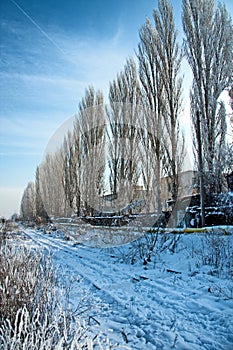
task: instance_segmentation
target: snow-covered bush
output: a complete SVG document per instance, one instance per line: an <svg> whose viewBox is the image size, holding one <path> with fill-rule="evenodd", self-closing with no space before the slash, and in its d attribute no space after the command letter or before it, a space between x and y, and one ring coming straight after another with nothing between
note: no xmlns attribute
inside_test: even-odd
<svg viewBox="0 0 233 350"><path fill-rule="evenodd" d="M50 350L54 349L58 350L67 349L93 349L93 343L94 343L88 335L88 329L84 323L82 324L75 323L75 327L68 323L67 322L67 315L62 310L51 317L53 315L45 314L41 314L39 309L36 308L30 312L25 305L24 307L18 310L16 314L15 321L11 322L7 318L2 324L0 330L0 346L2 350L8 350L12 349L17 350L29 350L33 349L38 350Z"/></svg>
<svg viewBox="0 0 233 350"><path fill-rule="evenodd" d="M97 337L91 333L90 328L81 320L72 314L72 310L65 308L62 302L61 292L57 286L57 280L53 266L52 257L44 251L27 247L25 245L13 244L10 240L1 241L0 252L0 303L1 307L0 312L0 348L4 350L12 349L16 350L25 349L23 350L76 349L92 349L97 344L99 349L103 349Z"/></svg>
<svg viewBox="0 0 233 350"><path fill-rule="evenodd" d="M215 275L232 279L233 277L233 250L232 241L229 236L217 234L210 233L203 236L202 241L200 248L196 250L196 254L199 259L199 265L207 265L212 267L212 273Z"/></svg>
<svg viewBox="0 0 233 350"><path fill-rule="evenodd" d="M167 249L173 253L174 253L175 249L180 238L180 235L176 234L162 233L159 230L153 229L146 233L140 238L128 244L128 249L124 249L118 248L118 255L124 262L133 264L137 262L137 261L141 261L145 265L153 260L155 262L157 255L163 251Z"/></svg>
<svg viewBox="0 0 233 350"><path fill-rule="evenodd" d="M51 313L53 306L54 308L53 302L55 290L55 277L50 256L46 255L42 252L37 250L33 250L24 246L19 247L7 241L3 245L2 243L0 250L0 263L1 267L0 276L0 301L1 305L0 316L0 325L6 319L10 320L10 322L14 322L17 313L20 308L26 306L29 311L32 311L36 307L40 310L41 314L47 309L49 309Z"/></svg>

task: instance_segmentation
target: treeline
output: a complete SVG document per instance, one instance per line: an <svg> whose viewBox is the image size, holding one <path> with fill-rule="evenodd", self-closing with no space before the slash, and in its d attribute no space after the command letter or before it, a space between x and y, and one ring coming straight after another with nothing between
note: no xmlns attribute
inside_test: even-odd
<svg viewBox="0 0 233 350"><path fill-rule="evenodd" d="M224 102L219 100L221 93L232 85L233 65L232 61L233 31L231 19L224 5L219 3L216 7L213 0L183 0L183 9L182 16L184 35L183 44L178 42L172 6L168 0L160 0L153 14L153 23L149 20L139 29L139 41L135 59L129 58L122 70L109 85L108 101L104 101L103 93L91 87L87 88L81 101L74 121L73 130L67 133L61 146L55 153L48 154L43 162L37 168L35 181L28 184L21 201L21 213L24 218L32 218L36 216L65 216L75 212L79 215L92 215L103 207L103 198L106 193L111 193L112 198L116 198L119 206L133 201L136 187L141 184L146 194L147 202L147 210L160 211L163 205L161 179L166 175L169 179L169 186L174 203L179 195L179 175L183 168L185 156L185 146L184 137L180 128L180 119L182 112L182 86L183 78L180 71L183 58L187 59L192 71L192 87L190 93L191 115L193 134L193 146L197 169L202 181L202 190L206 193L217 193L223 190L225 181L223 175L225 171L231 171L233 163L229 145L226 141L227 129L227 117Z"/></svg>

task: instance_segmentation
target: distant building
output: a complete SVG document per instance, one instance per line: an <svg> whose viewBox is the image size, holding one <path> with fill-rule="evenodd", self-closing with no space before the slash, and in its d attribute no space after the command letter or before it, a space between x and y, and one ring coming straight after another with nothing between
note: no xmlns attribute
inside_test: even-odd
<svg viewBox="0 0 233 350"><path fill-rule="evenodd" d="M130 192L129 189L125 190L119 191L119 193L112 193L102 196L102 211L105 212L117 211L120 210L134 202L138 201L142 201L144 204L144 208L140 207L140 212L156 212L156 205L151 190L145 190L142 185L134 185ZM197 172L190 170L189 171L181 172L178 178L179 180L178 197L183 197L192 195L199 192L198 179ZM161 179L161 198L163 205L163 210L169 210L169 200L172 201L171 184L171 179L167 176ZM127 204L127 196L130 193L131 200ZM135 211L137 210L137 206L135 204Z"/></svg>

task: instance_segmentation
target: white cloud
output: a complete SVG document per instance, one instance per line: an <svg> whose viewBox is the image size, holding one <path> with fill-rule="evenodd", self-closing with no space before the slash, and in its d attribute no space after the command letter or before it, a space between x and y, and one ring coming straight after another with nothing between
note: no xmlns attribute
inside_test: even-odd
<svg viewBox="0 0 233 350"><path fill-rule="evenodd" d="M7 72L0 72L0 78L3 79L11 79L15 81L15 79L21 80L22 81L26 83L36 83L34 84L42 83L56 85L70 86L73 87L77 85L82 85L83 83L78 81L78 80L70 78L66 78L59 76L54 76L46 75L40 74L42 75L36 74L30 74L14 72L11 73Z"/></svg>
<svg viewBox="0 0 233 350"><path fill-rule="evenodd" d="M46 140L46 138L50 136L50 132L57 124L52 120L45 119L44 117L40 116L40 118L33 118L29 119L21 117L12 117L11 119L7 118L1 118L1 134L7 135L11 138L9 140L9 144L13 144L16 140L19 146L19 137L23 139L21 145L24 146L25 144L25 140L30 139L30 141L34 140L36 143L39 140Z"/></svg>
<svg viewBox="0 0 233 350"><path fill-rule="evenodd" d="M102 89L107 97L109 83L122 68L129 53L133 53L133 48L122 43L122 30L119 25L114 35L110 39L103 38L99 40L90 37L82 38L62 32L57 28L48 33L63 50L59 53L56 48L38 33L34 41L29 40L30 47L24 41L20 44L23 48L23 55L18 62L17 72L15 68L15 58L12 52L6 52L8 65L14 68L0 73L3 88L1 96L2 109L1 114L1 133L10 140L5 145L25 147L24 154L28 153L28 147L38 150L43 143L43 149L51 137L66 118L76 113L78 104L85 92L85 88L92 84L96 89ZM17 26L17 30L22 38L26 28ZM36 35L35 29L32 35ZM8 150L9 154L14 151Z"/></svg>
<svg viewBox="0 0 233 350"><path fill-rule="evenodd" d="M4 152L0 152L0 156L2 157L19 156L41 156L41 152L36 152L30 151L32 152L28 151L29 152L23 151L6 151Z"/></svg>
<svg viewBox="0 0 233 350"><path fill-rule="evenodd" d="M123 42L123 31L119 24L114 35L110 38L104 38L80 37L68 35L64 33L57 33L56 41L63 49L66 54L63 58L72 66L74 76L80 76L82 80L87 85L92 84L97 88L102 88L106 89L110 80L111 80L116 76L117 72L122 69L127 57L134 54L134 48L129 43L127 44Z"/></svg>

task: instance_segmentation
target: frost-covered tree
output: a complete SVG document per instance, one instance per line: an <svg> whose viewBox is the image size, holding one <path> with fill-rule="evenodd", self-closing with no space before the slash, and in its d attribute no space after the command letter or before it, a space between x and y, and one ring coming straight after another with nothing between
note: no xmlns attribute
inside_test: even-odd
<svg viewBox="0 0 233 350"><path fill-rule="evenodd" d="M162 206L161 177L167 175L170 177L172 196L176 200L178 193L178 172L180 171L183 157L183 143L179 128L179 118L181 111L181 93L182 79L179 74L182 57L182 53L177 42L177 32L175 26L172 6L168 0L160 0L158 4L158 10L153 10L154 26L149 19L140 30L140 42L138 47L139 73L142 86L143 101L145 110L145 129L147 132L143 135L142 139L145 149L145 156L146 163L144 169L144 182L154 191L155 201L159 212Z"/></svg>
<svg viewBox="0 0 233 350"><path fill-rule="evenodd" d="M105 124L106 126L103 93L100 91L95 91L93 87L89 87L85 92L85 95L80 102L77 116L75 122L74 127L76 131L76 142L75 147L77 147L77 142L80 142L79 146L81 154L81 167L80 169L81 173L80 186L84 212L86 214L93 215L95 209L99 208L100 197L103 193L104 189L105 154ZM79 137L77 133L81 133Z"/></svg>
<svg viewBox="0 0 233 350"><path fill-rule="evenodd" d="M191 112L194 134L194 144L197 145L202 140L199 148L198 167L200 174L205 173L205 177L210 193L218 192L219 179L217 175L221 166L222 159L220 155L225 146L226 120L225 108L223 102L219 103L219 98L224 89L232 83L233 63L232 59L233 33L232 22L224 4L219 3L216 8L213 0L183 0L183 28L185 33L184 48L186 56L192 70L193 76L193 83L191 91Z"/></svg>
<svg viewBox="0 0 233 350"><path fill-rule="evenodd" d="M138 131L138 120L140 113L140 103L141 95L139 82L136 65L133 59L128 59L124 68L110 84L109 93L109 108L107 108L107 113L109 125L107 129L109 147L108 150L108 163L110 171L110 184L111 192L115 195L124 195L126 201L130 202L133 198L133 188L138 183L139 173Z"/></svg>
<svg viewBox="0 0 233 350"><path fill-rule="evenodd" d="M62 145L55 154L48 154L40 166L37 177L39 180L40 191L44 206L50 215L57 216L70 215L73 210L79 215L83 212L92 215L95 208L99 204L98 202L103 191L104 183L104 167L105 163L104 159L105 143L105 113L103 103L103 93L98 91L96 92L91 86L86 92L84 97L79 104L79 110L74 122L73 131L68 131L64 138Z"/></svg>
<svg viewBox="0 0 233 350"><path fill-rule="evenodd" d="M177 41L177 36L178 34L175 25L172 4L167 0L161 0L158 4L158 10L155 9L153 14L155 25L155 30L154 34L155 38L156 57L156 61L158 72L161 77L161 81L163 89L163 97L160 102L164 104L162 111L165 128L164 146L165 154L164 160L165 174L169 176L171 185L170 187L173 199L176 200L178 195L179 179L178 175L181 170L184 156L184 140L181 134L179 124L179 120L182 110L182 83L183 79L180 74L181 63L183 54Z"/></svg>
<svg viewBox="0 0 233 350"><path fill-rule="evenodd" d="M29 182L25 190L24 191L21 201L21 207L20 209L21 213L21 217L23 217L23 219L28 220L34 219L36 215L36 195L35 186L34 182Z"/></svg>
<svg viewBox="0 0 233 350"><path fill-rule="evenodd" d="M75 140L74 133L69 131L65 137L62 148L62 182L66 200L69 207L77 212L78 216L80 213L80 189L78 179L79 179L80 161L80 153L76 152L77 149Z"/></svg>
<svg viewBox="0 0 233 350"><path fill-rule="evenodd" d="M39 165L36 170L35 187L35 200L36 212L36 216L40 217L46 220L48 219L48 215L45 208L41 193L41 179Z"/></svg>
<svg viewBox="0 0 233 350"><path fill-rule="evenodd" d="M47 154L44 160L40 166L40 181L41 185L40 189L42 198L45 208L50 216L65 216L71 213L65 199L65 195L63 185L63 156L62 148L56 152Z"/></svg>
<svg viewBox="0 0 233 350"><path fill-rule="evenodd" d="M143 107L145 112L144 117L143 126L145 130L142 134L142 142L145 150L145 154L143 168L143 178L144 186L149 194L151 191L152 208L160 211L162 207L161 198L162 157L162 131L163 127L162 110L164 105L162 102L162 79L158 69L156 55L156 49L155 30L148 18L146 22L139 31L140 41L138 47L138 51L137 55L139 63L139 75L142 88L142 95Z"/></svg>

